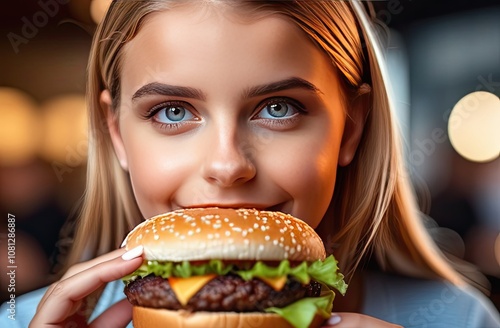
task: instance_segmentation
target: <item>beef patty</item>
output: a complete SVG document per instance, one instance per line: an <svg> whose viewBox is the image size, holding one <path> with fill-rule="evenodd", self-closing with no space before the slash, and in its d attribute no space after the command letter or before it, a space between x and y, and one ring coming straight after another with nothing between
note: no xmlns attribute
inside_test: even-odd
<svg viewBox="0 0 500 328"><path fill-rule="evenodd" d="M179 301L171 288L168 280L158 276L150 275L143 278L139 278L125 286L125 293L130 303L136 306L177 310L184 309L189 311L236 312L261 312L268 307L283 307L301 298L319 296L321 288L320 283L314 282L304 286L299 282L289 279L282 290L276 291L262 280L254 279L247 281L236 275L219 276L211 280L194 295L184 307Z"/></svg>

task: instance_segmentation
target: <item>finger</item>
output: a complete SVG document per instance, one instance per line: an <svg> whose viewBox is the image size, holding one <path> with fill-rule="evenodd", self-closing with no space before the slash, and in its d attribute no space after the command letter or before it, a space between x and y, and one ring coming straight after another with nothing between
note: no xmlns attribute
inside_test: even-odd
<svg viewBox="0 0 500 328"><path fill-rule="evenodd" d="M375 328L400 328L403 326L396 325L373 317L361 314L355 313L338 313L333 315L327 320L322 328L332 327L339 328L362 328L366 327Z"/></svg>
<svg viewBox="0 0 500 328"><path fill-rule="evenodd" d="M69 316L76 303L80 301L105 283L119 279L137 269L142 263L142 257L135 258L127 261L120 257L112 260L100 263L88 269L55 284L50 294L46 299L36 316L37 321L44 324L49 323L59 323Z"/></svg>
<svg viewBox="0 0 500 328"><path fill-rule="evenodd" d="M94 259L85 262L79 263L71 267L60 280L63 280L83 271L88 269L100 263L113 259L118 258L125 253L125 249L118 249L100 256ZM57 282L52 284L51 284L46 292L43 296L37 307L37 311L44 304L46 299L50 296Z"/></svg>
<svg viewBox="0 0 500 328"><path fill-rule="evenodd" d="M122 328L126 326L132 319L132 305L127 299L123 299L123 300L115 304L107 310L94 320L90 324L89 328L97 328L101 327L118 328Z"/></svg>
<svg viewBox="0 0 500 328"><path fill-rule="evenodd" d="M63 276L62 279L64 279L94 266L100 263L111 260L117 258L125 253L127 251L123 248L121 248L102 255L93 259L83 262L76 264L70 268L68 270Z"/></svg>

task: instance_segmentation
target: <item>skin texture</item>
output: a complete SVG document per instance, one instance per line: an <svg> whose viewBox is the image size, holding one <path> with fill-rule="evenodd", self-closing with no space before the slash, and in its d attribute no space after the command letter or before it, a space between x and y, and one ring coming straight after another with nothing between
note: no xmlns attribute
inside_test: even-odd
<svg viewBox="0 0 500 328"><path fill-rule="evenodd" d="M336 72L329 60L299 29L282 17L272 16L246 24L240 23L237 16L232 13L222 13L206 8L194 10L189 6L167 12L153 14L137 36L126 45L123 63L119 116L110 122L114 145L122 166L129 171L137 202L144 218L183 207L207 206L242 207L281 210L304 220L314 227L318 225L329 205L333 192L339 155L344 165L351 161L358 142L341 144L343 135L345 139L356 138L354 134L344 135L347 110ZM166 110L176 104L165 104L163 110L150 120L143 118L151 108L173 100L191 113L192 118L164 128L153 122L164 118ZM203 98L171 96L156 93L133 98L136 92L152 82L197 89ZM297 87L252 97L247 97L248 90L291 78L299 78L315 85L315 90ZM283 104L288 101L290 114L285 118L271 118L266 101ZM303 114L293 108L295 101L301 102L308 113ZM106 104L109 96L103 95L103 100Z"/></svg>
<svg viewBox="0 0 500 328"><path fill-rule="evenodd" d="M337 166L350 164L362 133L364 112L363 101L354 101L347 106L339 84L339 77L326 56L291 23L282 17L272 16L245 22L236 14L218 7L199 7L190 5L177 7L170 11L150 15L135 38L126 45L122 65L120 104L116 116L111 106L111 96L106 89L101 96L101 104L109 114L108 123L116 153L123 168L129 172L137 202L144 218L179 208L199 206L248 207L283 211L299 217L314 227L318 226L329 206L333 193ZM105 284L134 271L143 260L138 252L122 258L123 250L118 250L71 268L61 280L52 285L39 305L32 327L63 327L73 319L82 299ZM131 311L128 302L120 302L103 313L91 326L119 327L131 319ZM389 327L393 325L357 313L338 313L340 320L334 327ZM264 86L292 78L302 83L290 83L282 90L248 95ZM151 82L176 86L159 95L158 86L151 88ZM273 108L288 108L282 119L271 116ZM167 121L167 108L174 108L173 115L177 122ZM191 88L188 93L179 94L179 87ZM152 109L158 110L151 117L147 117Z"/></svg>

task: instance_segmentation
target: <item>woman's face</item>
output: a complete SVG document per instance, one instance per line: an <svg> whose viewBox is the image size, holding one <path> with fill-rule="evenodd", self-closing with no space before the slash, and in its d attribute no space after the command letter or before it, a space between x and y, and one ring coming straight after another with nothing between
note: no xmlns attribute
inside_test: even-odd
<svg viewBox="0 0 500 328"><path fill-rule="evenodd" d="M339 154L342 158L355 150L342 144L346 113L338 77L328 58L289 20L276 14L247 23L233 12L222 13L215 7L197 7L190 5L150 15L135 38L125 46L122 63L120 104L118 119L109 121L115 149L122 166L128 170L139 207L145 218L178 208L215 206L228 207L249 207L282 211L298 217L316 228L328 208L333 193ZM110 106L105 91L102 98L104 104Z"/></svg>

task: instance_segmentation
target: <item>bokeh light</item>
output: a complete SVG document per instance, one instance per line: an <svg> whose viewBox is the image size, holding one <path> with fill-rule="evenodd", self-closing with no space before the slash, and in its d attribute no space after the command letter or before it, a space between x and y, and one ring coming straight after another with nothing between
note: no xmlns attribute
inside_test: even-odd
<svg viewBox="0 0 500 328"><path fill-rule="evenodd" d="M14 88L0 87L0 164L4 166L12 166L21 165L29 161L35 157L38 146L39 146L40 134L39 118L35 101L29 95L22 91Z"/></svg>
<svg viewBox="0 0 500 328"><path fill-rule="evenodd" d="M66 166L75 167L84 163L87 157L87 120L85 96L77 94L71 94L57 97L49 100L42 105L42 119L44 134L41 146L41 154L47 161L51 162L55 161Z"/></svg>
<svg viewBox="0 0 500 328"><path fill-rule="evenodd" d="M500 98L490 92L478 91L469 94L460 99L453 109L449 118L448 125L448 132L451 143L456 151L463 157L469 160L477 162L484 162L493 160L499 157L500 153Z"/></svg>

